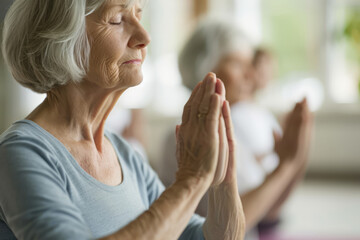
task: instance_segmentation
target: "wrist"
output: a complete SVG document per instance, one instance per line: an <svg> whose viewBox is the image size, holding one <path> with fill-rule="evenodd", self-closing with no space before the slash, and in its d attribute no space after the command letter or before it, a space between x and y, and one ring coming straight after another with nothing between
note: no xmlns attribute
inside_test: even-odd
<svg viewBox="0 0 360 240"><path fill-rule="evenodd" d="M295 161L280 161L280 163L278 167L273 173L276 175L283 175L285 176L290 175L292 176L296 174L299 170L299 164Z"/></svg>
<svg viewBox="0 0 360 240"><path fill-rule="evenodd" d="M245 217L240 197L236 185L232 184L220 184L222 185L210 187L208 195L209 195L208 206L208 211L205 223L204 222L203 229L204 235L206 240L219 239L229 240L232 239L242 239L243 235L245 231Z"/></svg>
<svg viewBox="0 0 360 240"><path fill-rule="evenodd" d="M209 188L212 182L211 178L207 177L187 176L177 173L175 182L173 185L187 190L190 192L196 192L203 196Z"/></svg>

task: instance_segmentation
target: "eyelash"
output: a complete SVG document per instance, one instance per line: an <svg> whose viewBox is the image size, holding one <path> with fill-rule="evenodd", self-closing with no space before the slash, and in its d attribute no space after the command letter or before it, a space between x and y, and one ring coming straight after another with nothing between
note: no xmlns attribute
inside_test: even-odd
<svg viewBox="0 0 360 240"><path fill-rule="evenodd" d="M119 21L121 22L110 22L111 25L121 25L123 21ZM141 19L142 14L142 10L138 12L138 18Z"/></svg>

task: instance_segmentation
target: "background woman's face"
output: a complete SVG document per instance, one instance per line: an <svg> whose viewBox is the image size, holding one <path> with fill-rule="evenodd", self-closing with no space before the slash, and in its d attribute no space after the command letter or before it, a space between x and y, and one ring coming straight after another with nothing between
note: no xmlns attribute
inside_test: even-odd
<svg viewBox="0 0 360 240"><path fill-rule="evenodd" d="M256 89L261 89L266 88L270 81L272 81L275 75L276 67L274 60L271 56L262 56L259 60L256 66L254 66L255 74Z"/></svg>
<svg viewBox="0 0 360 240"><path fill-rule="evenodd" d="M248 93L252 91L254 84L252 78L252 64L251 66L252 58L252 54L245 54L239 51L235 51L224 56L219 62L217 66L214 71L217 75L224 83L226 90L226 97L231 104L238 101L240 94L244 93Z"/></svg>
<svg viewBox="0 0 360 240"><path fill-rule="evenodd" d="M150 41L150 37L140 23L141 15L141 7L137 4L125 9L126 0L110 0L105 3L103 7L87 17L87 33L89 38L91 49L90 53L89 70L86 79L87 80L105 88L117 88L124 89L139 84L142 80L142 74L141 67L146 55L146 47Z"/></svg>

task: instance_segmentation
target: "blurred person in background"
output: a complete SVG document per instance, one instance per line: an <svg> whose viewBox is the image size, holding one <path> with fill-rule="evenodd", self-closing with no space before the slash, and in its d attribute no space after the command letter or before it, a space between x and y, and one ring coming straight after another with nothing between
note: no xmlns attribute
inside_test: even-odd
<svg viewBox="0 0 360 240"><path fill-rule="evenodd" d="M267 87L272 80L274 80L277 66L276 63L275 58L272 52L269 50L263 47L259 47L255 49L255 50L252 62L254 74L253 75L253 80L254 78L253 85L254 83L253 92L253 98L254 98L257 92Z"/></svg>
<svg viewBox="0 0 360 240"><path fill-rule="evenodd" d="M4 58L15 80L25 87L39 93L46 93L46 99L24 119L13 123L0 137L0 234L2 239L190 239L198 240L243 239L245 221L240 198L237 192L235 144L229 104L225 99L224 84L210 73L195 89L185 107L181 125L177 126L178 154L179 169L174 184L166 189L150 166L129 145L124 139L106 130L104 126L110 112L124 91L141 83L143 78L141 68L150 38L140 22L142 14L143 1L131 0L15 0L5 17L2 47ZM206 219L193 214L202 196L209 190L210 194L208 215Z"/></svg>
<svg viewBox="0 0 360 240"><path fill-rule="evenodd" d="M228 22L207 20L200 23L184 47L179 57L179 66L183 83L190 91L196 86L198 77L208 71L213 71L224 83L226 91L226 97L231 107L235 134L238 145L237 154L237 164L238 191L241 196L245 212L247 233L246 239L258 239L258 233L256 229L260 222L266 225L274 225L278 220L280 208L303 175L307 164L312 124L312 116L305 100L297 104L289 114L283 130L273 115L255 102L255 95L258 90L264 88L272 78L273 74L272 57L265 51L260 49L254 54L252 45L240 29ZM166 185L171 185L174 180L173 174L177 169L175 155L175 137L172 132L166 139L164 154L161 160L159 172L160 177ZM201 201L196 212L205 217L208 213L207 200L206 195Z"/></svg>

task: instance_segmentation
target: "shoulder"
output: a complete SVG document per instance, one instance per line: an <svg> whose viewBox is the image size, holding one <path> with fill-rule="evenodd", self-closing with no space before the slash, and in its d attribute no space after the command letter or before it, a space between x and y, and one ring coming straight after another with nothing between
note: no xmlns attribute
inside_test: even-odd
<svg viewBox="0 0 360 240"><path fill-rule="evenodd" d="M36 149L41 149L45 151L54 151L54 141L47 135L45 130L41 129L41 127L30 121L26 120L23 120L16 122L10 126L7 130L0 135L0 147L2 150L7 149L8 146L13 146L19 150L20 150L26 146L29 148L37 146Z"/></svg>
<svg viewBox="0 0 360 240"><path fill-rule="evenodd" d="M21 121L14 124L0 136L0 184L3 189L5 185L9 187L12 186L18 193L22 191L18 190L26 187L32 188L33 184L37 186L39 191L52 189L53 185L51 183L55 184L65 191L66 185L66 172L59 161L62 159L66 159L66 157L59 147L54 145L56 142L42 130L31 122ZM52 186L47 188L48 185Z"/></svg>
<svg viewBox="0 0 360 240"><path fill-rule="evenodd" d="M13 167L26 166L41 167L41 166L54 169L58 167L57 156L60 152L56 149L55 142L50 137L45 134L45 130L41 130L40 127L30 121L23 120L15 123L13 125L0 135L0 165L3 166Z"/></svg>

